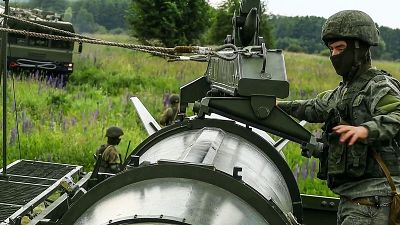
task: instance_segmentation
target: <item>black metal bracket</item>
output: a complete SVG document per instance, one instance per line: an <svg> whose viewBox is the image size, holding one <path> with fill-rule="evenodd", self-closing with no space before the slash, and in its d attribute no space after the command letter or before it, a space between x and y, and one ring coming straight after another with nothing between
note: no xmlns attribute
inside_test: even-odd
<svg viewBox="0 0 400 225"><path fill-rule="evenodd" d="M263 96L242 97L207 97L202 99L198 117L202 118L206 114L216 113L220 115L265 131L285 138L305 146L310 146L310 143L313 139L311 133L279 108L275 106L275 97L271 96ZM312 142L311 145L316 144Z"/></svg>

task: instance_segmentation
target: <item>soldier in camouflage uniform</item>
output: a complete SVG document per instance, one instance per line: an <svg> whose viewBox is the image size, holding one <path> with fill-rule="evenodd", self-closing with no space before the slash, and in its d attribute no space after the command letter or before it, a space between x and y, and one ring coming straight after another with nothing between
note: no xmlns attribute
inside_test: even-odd
<svg viewBox="0 0 400 225"><path fill-rule="evenodd" d="M338 87L333 90L326 91L309 100L283 101L277 103L278 107L298 119L316 123L324 123L324 132L323 139L325 147L322 152L313 154L318 157L320 162L319 178L326 180L332 191L340 195L340 201L337 224L347 225L354 224L388 224L391 199L391 190L386 178L379 165L373 156L373 150L380 154L390 173L398 190L400 183L400 150L399 146L400 112L400 83L389 74L371 66L370 47L378 45L378 31L372 19L364 12L353 10L345 10L332 15L322 27L322 39L331 52L330 59L337 74L343 78Z"/></svg>
<svg viewBox="0 0 400 225"><path fill-rule="evenodd" d="M174 94L169 97L169 101L170 105L163 113L160 120L160 124L164 126L167 126L173 124L176 119L179 109L180 98L178 95Z"/></svg>
<svg viewBox="0 0 400 225"><path fill-rule="evenodd" d="M106 130L107 144L101 145L99 149L95 152L98 157L100 153L101 155L101 160L99 170L99 172L112 173L116 173L120 171L121 161L120 155L118 151L115 146L119 144L121 140L120 137L124 134L121 128L112 126Z"/></svg>

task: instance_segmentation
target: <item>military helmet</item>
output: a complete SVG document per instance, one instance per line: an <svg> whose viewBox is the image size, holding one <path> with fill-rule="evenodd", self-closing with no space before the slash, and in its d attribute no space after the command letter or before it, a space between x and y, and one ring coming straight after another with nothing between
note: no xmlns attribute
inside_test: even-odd
<svg viewBox="0 0 400 225"><path fill-rule="evenodd" d="M117 138L123 135L124 134L122 129L118 127L114 126L111 127L109 127L106 131L106 135L104 136L111 138Z"/></svg>
<svg viewBox="0 0 400 225"><path fill-rule="evenodd" d="M171 104L175 104L180 102L180 98L179 95L175 94L171 95L169 99L170 103Z"/></svg>
<svg viewBox="0 0 400 225"><path fill-rule="evenodd" d="M379 32L374 22L371 17L367 14L361 11L355 10L345 10L337 13L328 18L322 28L321 37L327 46L328 41L338 39L357 39L362 41L372 46L377 46L379 41Z"/></svg>

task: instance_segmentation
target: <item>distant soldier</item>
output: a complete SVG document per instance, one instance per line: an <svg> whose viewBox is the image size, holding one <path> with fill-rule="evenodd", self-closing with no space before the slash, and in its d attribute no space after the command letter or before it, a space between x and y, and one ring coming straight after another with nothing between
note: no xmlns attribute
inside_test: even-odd
<svg viewBox="0 0 400 225"><path fill-rule="evenodd" d="M179 107L180 99L179 95L174 94L169 97L169 101L170 105L169 106L163 113L160 120L160 124L164 126L167 126L173 124L176 119L177 115L179 111Z"/></svg>
<svg viewBox="0 0 400 225"><path fill-rule="evenodd" d="M101 145L99 149L95 152L98 157L100 153L101 155L101 161L99 169L99 172L114 173L118 173L121 169L121 160L120 155L118 151L115 146L119 144L121 140L120 137L124 134L122 129L118 127L113 126L109 128L106 130L107 144Z"/></svg>

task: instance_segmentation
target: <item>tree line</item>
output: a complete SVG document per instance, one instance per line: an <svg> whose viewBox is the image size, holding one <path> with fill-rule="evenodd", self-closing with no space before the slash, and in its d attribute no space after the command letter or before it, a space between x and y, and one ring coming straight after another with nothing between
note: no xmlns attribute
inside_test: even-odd
<svg viewBox="0 0 400 225"><path fill-rule="evenodd" d="M95 32L128 33L147 44L163 45L170 47L177 45L186 45L209 44L215 45L222 44L227 34L232 34L232 15L238 12L240 0L226 0L217 8L211 7L206 0L82 0L32 0L26 1L17 3L25 7L38 8L55 11L64 15L64 20L72 22L78 32ZM328 55L329 53L320 38L321 28L326 19L321 17L312 16L296 17L290 17L267 14L267 6L263 4L260 32L266 41L267 47L284 49L289 51ZM373 58L393 60L400 59L400 29L393 29L383 26L379 26L381 39L379 47L373 47L372 52Z"/></svg>
<svg viewBox="0 0 400 225"><path fill-rule="evenodd" d="M269 17L269 21L272 27L272 35L275 39L275 47L295 52L302 52L314 54L321 54L326 55L330 53L325 46L320 37L321 32L321 28L326 19L321 17L312 16L294 17L278 16L274 15ZM393 29L388 27L376 25L380 32L380 42L378 47L371 47L372 57L376 59L396 60L400 60L400 29Z"/></svg>
<svg viewBox="0 0 400 225"><path fill-rule="evenodd" d="M62 20L73 23L76 31L80 33L108 32L117 33L125 32L127 28L126 18L127 10L132 0L55 0L20 0L16 3L10 5L23 8L38 8L43 10L55 12L60 14L63 16Z"/></svg>

